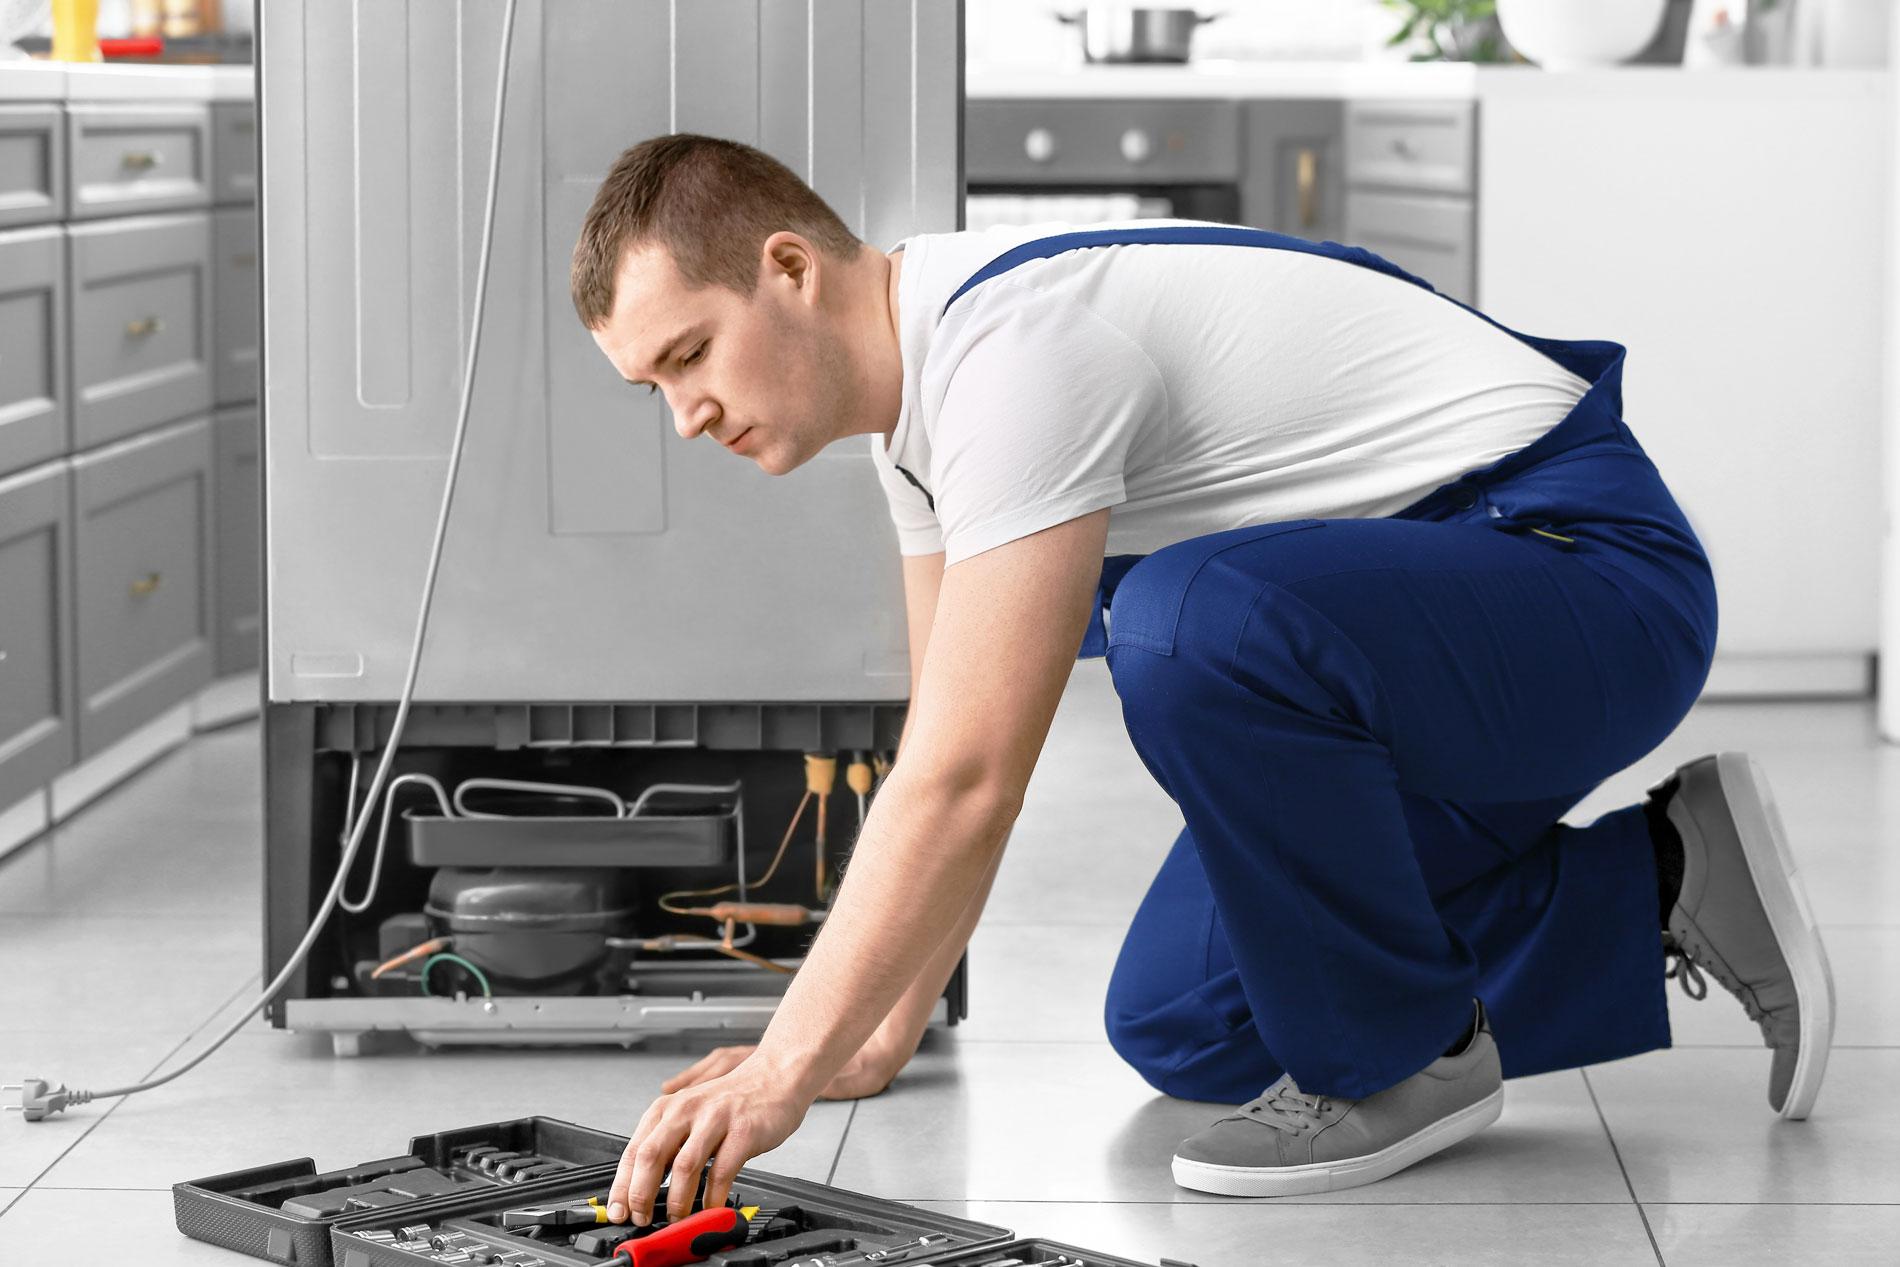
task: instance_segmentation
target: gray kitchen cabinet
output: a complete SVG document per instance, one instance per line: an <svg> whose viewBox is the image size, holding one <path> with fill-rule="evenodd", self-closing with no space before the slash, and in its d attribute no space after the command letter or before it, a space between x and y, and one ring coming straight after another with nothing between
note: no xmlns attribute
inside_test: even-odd
<svg viewBox="0 0 1900 1267"><path fill-rule="evenodd" d="M258 395L258 347L259 313L257 231L255 211L249 207L222 208L212 213L214 344L214 397L219 406L255 400Z"/></svg>
<svg viewBox="0 0 1900 1267"><path fill-rule="evenodd" d="M133 217L70 228L73 444L82 449L122 438L156 424L208 411L212 398L212 335L210 230L206 212L173 216Z"/></svg>
<svg viewBox="0 0 1900 1267"><path fill-rule="evenodd" d="M1347 238L1354 245L1361 246L1428 281L1442 294L1472 304L1474 269L1472 212L1469 201L1354 189L1347 196Z"/></svg>
<svg viewBox="0 0 1900 1267"><path fill-rule="evenodd" d="M254 202L256 194L256 160L255 113L251 102L245 101L220 101L211 105L212 165L212 196L215 203Z"/></svg>
<svg viewBox="0 0 1900 1267"><path fill-rule="evenodd" d="M0 233L0 476L63 455L68 445L69 392L66 371L66 240L58 225Z"/></svg>
<svg viewBox="0 0 1900 1267"><path fill-rule="evenodd" d="M1337 239L1344 225L1342 163L1342 102L1327 100L1248 101L1243 106L1242 218L1247 224L1312 240Z"/></svg>
<svg viewBox="0 0 1900 1267"><path fill-rule="evenodd" d="M1441 293L1468 304L1475 302L1475 105L1468 101L1360 101L1347 104L1345 123L1345 240L1368 249L1430 282Z"/></svg>
<svg viewBox="0 0 1900 1267"><path fill-rule="evenodd" d="M72 543L69 471L61 460L0 480L0 625L0 808L10 807L49 782L74 762L71 564Z"/></svg>
<svg viewBox="0 0 1900 1267"><path fill-rule="evenodd" d="M1474 103L1469 101L1420 102L1356 101L1346 108L1347 180L1353 185L1470 195L1474 190Z"/></svg>
<svg viewBox="0 0 1900 1267"><path fill-rule="evenodd" d="M65 215L65 129L60 109L53 104L0 105L0 228L58 220Z"/></svg>
<svg viewBox="0 0 1900 1267"><path fill-rule="evenodd" d="M262 545L260 450L262 440L255 406L221 412L214 421L215 556L216 598L215 667L219 676L257 668L260 662L260 636Z"/></svg>
<svg viewBox="0 0 1900 1267"><path fill-rule="evenodd" d="M211 197L210 111L207 103L144 103L132 105L86 103L66 107L70 180L68 195L69 216L75 219L188 209L210 205Z"/></svg>
<svg viewBox="0 0 1900 1267"><path fill-rule="evenodd" d="M212 430L206 418L169 427L72 459L73 476L78 754L84 760L186 698L211 680L213 658L212 527Z"/></svg>

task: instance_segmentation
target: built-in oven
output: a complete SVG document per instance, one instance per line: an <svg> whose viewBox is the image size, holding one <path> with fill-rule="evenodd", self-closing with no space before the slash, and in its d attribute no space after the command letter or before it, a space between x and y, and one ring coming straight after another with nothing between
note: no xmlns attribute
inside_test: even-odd
<svg viewBox="0 0 1900 1267"><path fill-rule="evenodd" d="M1242 146L1240 105L1231 101L978 99L967 102L965 124L966 228L981 229L999 223L1031 223L1054 220L1081 223L1130 218L1171 217L1240 222L1242 217Z"/></svg>
<svg viewBox="0 0 1900 1267"><path fill-rule="evenodd" d="M1343 192L1338 158L1343 130L1343 104L1338 100L1129 100L976 98L967 101L965 122L966 228L981 229L997 223L1090 222L1128 218L1175 217L1247 224L1313 239L1338 238L1342 229Z"/></svg>

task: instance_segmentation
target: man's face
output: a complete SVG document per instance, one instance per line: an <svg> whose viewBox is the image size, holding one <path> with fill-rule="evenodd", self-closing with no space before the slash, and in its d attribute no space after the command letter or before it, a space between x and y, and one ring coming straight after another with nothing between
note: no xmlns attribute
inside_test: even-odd
<svg viewBox="0 0 1900 1267"><path fill-rule="evenodd" d="M665 247L647 244L628 251L618 275L614 311L593 334L598 346L625 379L664 393L679 434L688 440L704 433L776 476L802 464L847 430L853 393L849 359L831 313L817 302L816 250L773 253L769 242L757 287L749 298L722 286L689 287Z"/></svg>

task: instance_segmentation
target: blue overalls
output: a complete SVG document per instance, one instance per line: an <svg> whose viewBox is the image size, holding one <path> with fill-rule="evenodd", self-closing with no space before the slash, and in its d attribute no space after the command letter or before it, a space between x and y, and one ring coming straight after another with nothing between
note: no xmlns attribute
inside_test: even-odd
<svg viewBox="0 0 1900 1267"><path fill-rule="evenodd" d="M1276 521L1181 541L1145 556L1108 557L1084 655L1105 653L1133 746L1186 821L1128 932L1105 1002L1110 1042L1154 1087L1178 1097L1234 1103L1253 1097L1286 1070L1305 1091L1358 1099L1400 1081L1442 1054L1468 1023L1473 995L1486 1001L1506 1077L1578 1066L1668 1046L1653 849L1640 805L1574 828L1557 820L1600 782L1650 752L1686 714L1706 678L1716 634L1716 592L1701 544L1621 416L1621 345L1532 338L1494 323L1592 384L1571 412L1532 445L1447 483L1389 518ZM1021 245L985 266L952 297L1026 261L1118 243L1192 243L1302 251L1376 269L1430 290L1429 284L1363 249L1220 225L1073 232Z"/></svg>

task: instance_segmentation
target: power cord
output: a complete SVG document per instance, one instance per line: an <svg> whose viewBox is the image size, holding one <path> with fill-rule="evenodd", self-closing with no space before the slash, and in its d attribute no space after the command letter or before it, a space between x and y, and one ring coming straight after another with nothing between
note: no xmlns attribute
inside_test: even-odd
<svg viewBox="0 0 1900 1267"><path fill-rule="evenodd" d="M374 804L389 774L411 707L468 426L494 232L503 128L517 0L505 0L489 167L467 360L442 498L435 527L409 661L389 739L371 783L366 804ZM358 816L327 894L292 956L253 1005L245 1010L206 1048L177 1070L139 1083L98 1091L71 1089L35 1077L18 1084L21 1103L6 1108L21 1111L27 1121L35 1121L96 1099L129 1095L160 1087L196 1067L237 1033L255 1012L268 1005L305 961L315 941L337 904L371 815L366 812Z"/></svg>

